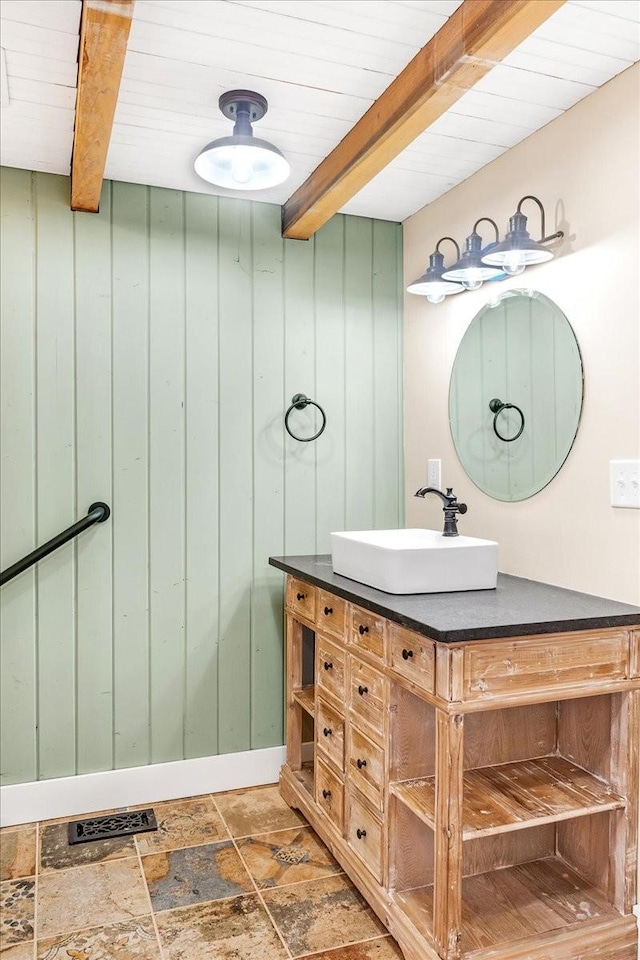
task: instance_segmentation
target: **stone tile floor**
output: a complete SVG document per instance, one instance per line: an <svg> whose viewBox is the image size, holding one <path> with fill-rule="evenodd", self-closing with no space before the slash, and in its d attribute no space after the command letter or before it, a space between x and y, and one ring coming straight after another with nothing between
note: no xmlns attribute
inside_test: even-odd
<svg viewBox="0 0 640 960"><path fill-rule="evenodd" d="M304 956L310 960L403 960L398 948L312 830L281 800L277 786L269 786L153 805L159 826L158 832L68 847L65 821L46 821L39 824L11 827L0 831L0 960L290 960Z"/></svg>

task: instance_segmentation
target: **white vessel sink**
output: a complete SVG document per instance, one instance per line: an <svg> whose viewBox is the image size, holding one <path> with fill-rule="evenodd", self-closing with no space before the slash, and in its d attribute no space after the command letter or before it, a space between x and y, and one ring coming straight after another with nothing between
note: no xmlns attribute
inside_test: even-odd
<svg viewBox="0 0 640 960"><path fill-rule="evenodd" d="M498 542L463 536L443 537L441 531L425 529L398 529L379 531L354 531L331 533L333 569L335 573L392 594L412 594L492 589L496 587L498 554Z"/></svg>

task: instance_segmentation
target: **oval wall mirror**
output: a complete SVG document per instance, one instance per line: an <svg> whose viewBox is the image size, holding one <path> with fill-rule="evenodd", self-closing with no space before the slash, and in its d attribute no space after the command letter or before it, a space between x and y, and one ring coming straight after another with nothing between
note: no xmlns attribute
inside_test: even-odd
<svg viewBox="0 0 640 960"><path fill-rule="evenodd" d="M449 417L454 446L467 475L486 494L502 501L518 501L535 495L552 480L568 456L577 433L583 401L583 368L578 343L568 319L555 303L541 293L530 290L509 290L480 310L469 326L460 344L452 369L449 398Z"/></svg>

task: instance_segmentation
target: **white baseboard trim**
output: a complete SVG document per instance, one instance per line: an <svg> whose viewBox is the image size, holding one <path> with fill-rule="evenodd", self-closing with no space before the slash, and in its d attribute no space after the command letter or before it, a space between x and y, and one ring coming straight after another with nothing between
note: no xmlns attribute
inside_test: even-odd
<svg viewBox="0 0 640 960"><path fill-rule="evenodd" d="M0 827L54 818L70 817L102 810L163 801L278 782L280 766L285 762L285 747L268 748L75 776L5 786L0 788Z"/></svg>
<svg viewBox="0 0 640 960"><path fill-rule="evenodd" d="M638 947L638 960L640 960L640 903L634 905L632 909L633 913L636 917L638 925L639 934Z"/></svg>

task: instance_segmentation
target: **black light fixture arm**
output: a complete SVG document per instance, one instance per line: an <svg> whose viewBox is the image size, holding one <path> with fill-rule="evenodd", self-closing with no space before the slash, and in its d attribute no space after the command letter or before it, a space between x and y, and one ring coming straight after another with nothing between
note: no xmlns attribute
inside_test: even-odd
<svg viewBox="0 0 640 960"><path fill-rule="evenodd" d="M560 230L550 235L546 236L546 217L544 208L542 203L538 198L533 195L525 195L519 202L517 206L517 214L521 214L521 210L522 204L526 201L532 201L536 203L539 209L541 218L541 238L538 242L542 244L556 239L560 239L564 237L564 232Z"/></svg>
<svg viewBox="0 0 640 960"><path fill-rule="evenodd" d="M499 242L499 229L497 224L492 218L486 217L480 217L475 223L473 227L473 233L477 233L477 229L479 224L483 222L488 222L493 226L495 233L495 238L496 242Z"/></svg>
<svg viewBox="0 0 640 960"><path fill-rule="evenodd" d="M103 502L94 502L89 508L87 515L62 532L9 567L0 574L0 586L5 584L75 537L89 527L96 523L101 523L107 520L111 512L109 506Z"/></svg>
<svg viewBox="0 0 640 960"><path fill-rule="evenodd" d="M435 250L438 253L440 253L440 244L447 240L451 242L455 247L457 255L456 260L460 260L461 253L459 245L455 239L448 236L444 236L438 240Z"/></svg>

